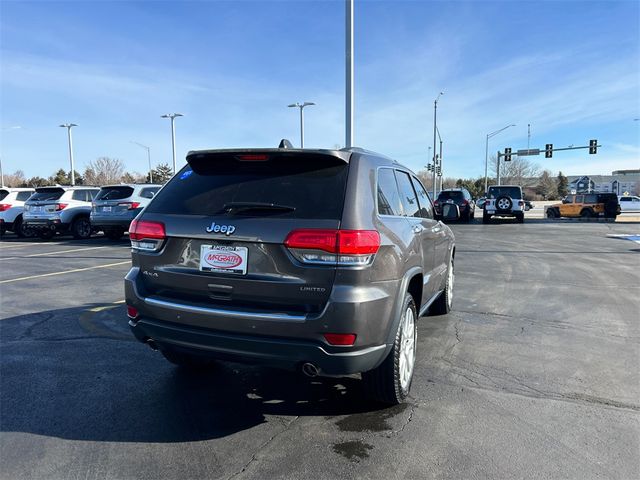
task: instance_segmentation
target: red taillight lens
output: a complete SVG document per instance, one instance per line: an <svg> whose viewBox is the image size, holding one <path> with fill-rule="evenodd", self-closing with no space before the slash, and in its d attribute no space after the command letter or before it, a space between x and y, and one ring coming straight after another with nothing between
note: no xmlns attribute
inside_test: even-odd
<svg viewBox="0 0 640 480"><path fill-rule="evenodd" d="M241 161L248 161L252 162L261 161L267 161L269 158L269 156L265 154L243 154L245 155L240 155L236 156L237 159Z"/></svg>
<svg viewBox="0 0 640 480"><path fill-rule="evenodd" d="M164 240L166 237L165 227L163 223L159 222L147 221L142 220L140 221L135 220L131 222L129 231L130 239L133 240L140 240L147 239Z"/></svg>
<svg viewBox="0 0 640 480"><path fill-rule="evenodd" d="M469 201L465 199L465 200L462 201L462 205L468 205L469 203Z"/></svg>
<svg viewBox="0 0 640 480"><path fill-rule="evenodd" d="M126 207L130 210L138 208L140 206L140 202L121 202L123 203L118 203L118 206L121 206Z"/></svg>
<svg viewBox="0 0 640 480"><path fill-rule="evenodd" d="M67 204L61 203L57 203L55 207L56 212L57 211L60 211L67 207L69 205Z"/></svg>
<svg viewBox="0 0 640 480"><path fill-rule="evenodd" d="M380 234L374 230L345 230L311 229L299 229L290 232L284 243L298 260L304 263L321 264L333 264L359 266L370 264L380 246Z"/></svg>
<svg viewBox="0 0 640 480"><path fill-rule="evenodd" d="M5 211L12 207L12 205L10 204L0 204L0 212Z"/></svg>
<svg viewBox="0 0 640 480"><path fill-rule="evenodd" d="M132 319L136 319L137 318L139 314L136 308L132 306L128 305L127 306L127 316Z"/></svg>
<svg viewBox="0 0 640 480"><path fill-rule="evenodd" d="M433 203L435 204L433 205L437 205L435 206L439 205L439 201L437 200L436 199Z"/></svg>
<svg viewBox="0 0 640 480"><path fill-rule="evenodd" d="M338 254L354 255L373 254L377 252L380 246L380 236L378 232L373 230L338 230Z"/></svg>
<svg viewBox="0 0 640 480"><path fill-rule="evenodd" d="M356 338L356 334L343 334L329 333L325 333L324 336L325 340L331 345L340 346L350 346L354 345Z"/></svg>

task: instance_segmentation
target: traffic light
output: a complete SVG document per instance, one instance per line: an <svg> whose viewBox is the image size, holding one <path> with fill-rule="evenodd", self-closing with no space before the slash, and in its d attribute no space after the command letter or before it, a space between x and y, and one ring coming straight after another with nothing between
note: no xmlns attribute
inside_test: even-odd
<svg viewBox="0 0 640 480"><path fill-rule="evenodd" d="M553 144L546 144L545 149L545 158L552 158L553 152Z"/></svg>
<svg viewBox="0 0 640 480"><path fill-rule="evenodd" d="M431 172L433 170L432 165L430 162L427 166L428 173L429 172Z"/></svg>
<svg viewBox="0 0 640 480"><path fill-rule="evenodd" d="M438 176L442 176L441 166L438 166L437 169L437 174Z"/></svg>
<svg viewBox="0 0 640 480"><path fill-rule="evenodd" d="M511 155L512 149L510 148L505 148L505 152L504 157L505 157L504 161L507 162L511 161Z"/></svg>
<svg viewBox="0 0 640 480"><path fill-rule="evenodd" d="M597 152L597 141L596 139L592 139L589 143L589 154L596 154Z"/></svg>

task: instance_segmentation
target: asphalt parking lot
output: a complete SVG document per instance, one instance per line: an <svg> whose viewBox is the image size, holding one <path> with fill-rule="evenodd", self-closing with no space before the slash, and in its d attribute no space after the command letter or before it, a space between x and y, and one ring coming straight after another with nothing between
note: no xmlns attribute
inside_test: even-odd
<svg viewBox="0 0 640 480"><path fill-rule="evenodd" d="M640 461L640 244L618 235L640 235L639 223L540 222L454 225L457 244L455 297L451 315L422 318L419 324L418 360L411 395L407 404L385 410L364 401L358 378L312 379L271 369L226 364L202 373L185 373L166 362L158 353L134 341L129 332L123 302L123 277L129 265L128 242L114 243L99 237L86 241L22 241L9 237L0 243L0 428L1 478L28 479L374 478L639 478Z"/></svg>

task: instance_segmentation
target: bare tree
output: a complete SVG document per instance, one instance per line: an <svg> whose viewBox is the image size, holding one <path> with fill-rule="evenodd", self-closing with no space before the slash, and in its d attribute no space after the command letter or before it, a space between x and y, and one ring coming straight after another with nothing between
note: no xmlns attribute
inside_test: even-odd
<svg viewBox="0 0 640 480"><path fill-rule="evenodd" d="M26 179L23 170L17 170L12 174L4 174L4 180L5 186L10 187L19 187L26 183Z"/></svg>
<svg viewBox="0 0 640 480"><path fill-rule="evenodd" d="M95 160L88 163L84 173L84 178L85 184L92 185L103 185L120 183L125 171L124 163L121 160L107 157L100 157Z"/></svg>
<svg viewBox="0 0 640 480"><path fill-rule="evenodd" d="M540 166L523 157L513 156L511 161L506 162L501 158L500 167L501 184L523 185L525 179L540 176ZM497 166L496 155L490 157L490 170L497 173Z"/></svg>

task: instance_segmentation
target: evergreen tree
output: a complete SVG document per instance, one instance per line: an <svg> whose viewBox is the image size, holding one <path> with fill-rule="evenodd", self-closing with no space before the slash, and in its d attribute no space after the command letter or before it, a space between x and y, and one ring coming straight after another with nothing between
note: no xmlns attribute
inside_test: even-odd
<svg viewBox="0 0 640 480"><path fill-rule="evenodd" d="M168 163L160 163L153 171L153 183L158 184L163 184L167 182L173 175L173 170ZM147 182L149 182L149 176L147 173Z"/></svg>
<svg viewBox="0 0 640 480"><path fill-rule="evenodd" d="M557 177L557 191L558 195L560 198L564 198L569 192L568 191L568 181L567 177L562 174L560 171Z"/></svg>

